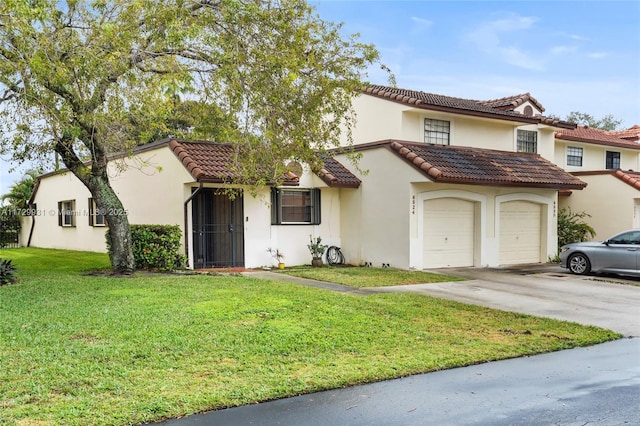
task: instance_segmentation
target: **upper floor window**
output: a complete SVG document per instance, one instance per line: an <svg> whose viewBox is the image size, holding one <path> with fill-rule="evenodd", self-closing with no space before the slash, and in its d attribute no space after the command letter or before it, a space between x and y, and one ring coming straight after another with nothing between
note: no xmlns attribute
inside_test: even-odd
<svg viewBox="0 0 640 426"><path fill-rule="evenodd" d="M448 121L425 118L424 123L424 142L434 144L449 145L450 141L450 122Z"/></svg>
<svg viewBox="0 0 640 426"><path fill-rule="evenodd" d="M517 152L537 153L537 131L517 130Z"/></svg>
<svg viewBox="0 0 640 426"><path fill-rule="evenodd" d="M583 158L583 148L575 147L567 147L567 165L576 166L582 166Z"/></svg>
<svg viewBox="0 0 640 426"><path fill-rule="evenodd" d="M606 169L619 169L620 167L620 152L618 152L606 151Z"/></svg>
<svg viewBox="0 0 640 426"><path fill-rule="evenodd" d="M287 189L273 188L271 196L272 206L272 224L311 224L315 225L320 224L321 215L320 204L320 189Z"/></svg>
<svg viewBox="0 0 640 426"><path fill-rule="evenodd" d="M93 198L88 198L89 216L89 226L99 227L106 226L106 222L104 212L98 209Z"/></svg>
<svg viewBox="0 0 640 426"><path fill-rule="evenodd" d="M68 200L66 201L58 202L58 225L64 227L74 227L76 214L75 207L75 200Z"/></svg>

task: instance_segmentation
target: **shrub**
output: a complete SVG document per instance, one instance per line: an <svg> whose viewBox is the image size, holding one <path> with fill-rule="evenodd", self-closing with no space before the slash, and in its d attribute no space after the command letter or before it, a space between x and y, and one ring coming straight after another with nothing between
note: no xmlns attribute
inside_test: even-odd
<svg viewBox="0 0 640 426"><path fill-rule="evenodd" d="M585 222L585 218L591 216L584 212L573 212L569 207L558 210L558 246L559 248L566 244L585 241L592 239L595 235L595 230Z"/></svg>
<svg viewBox="0 0 640 426"><path fill-rule="evenodd" d="M184 255L180 254L181 238L181 231L179 225L131 225L132 249L136 268L166 271L184 268L186 265L186 259ZM109 232L107 230L107 244L109 248L110 241Z"/></svg>
<svg viewBox="0 0 640 426"><path fill-rule="evenodd" d="M15 283L17 280L17 271L11 260L4 260L0 259L0 285L5 285Z"/></svg>

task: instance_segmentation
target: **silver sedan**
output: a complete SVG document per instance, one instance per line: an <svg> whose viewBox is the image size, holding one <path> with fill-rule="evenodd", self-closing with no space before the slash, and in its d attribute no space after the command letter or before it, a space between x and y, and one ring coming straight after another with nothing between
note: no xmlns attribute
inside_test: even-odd
<svg viewBox="0 0 640 426"><path fill-rule="evenodd" d="M640 276L639 264L640 260L640 230L635 229L623 232L601 242L589 242L573 243L562 246L560 255L561 266L576 274L587 274L591 272L597 272Z"/></svg>

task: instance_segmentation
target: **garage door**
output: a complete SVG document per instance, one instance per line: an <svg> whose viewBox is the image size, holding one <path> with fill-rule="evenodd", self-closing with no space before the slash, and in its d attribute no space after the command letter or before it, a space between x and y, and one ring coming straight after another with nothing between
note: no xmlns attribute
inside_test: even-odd
<svg viewBox="0 0 640 426"><path fill-rule="evenodd" d="M541 205L535 203L523 201L514 201L501 204L500 218L500 264L504 265L513 264L536 263L541 262Z"/></svg>
<svg viewBox="0 0 640 426"><path fill-rule="evenodd" d="M440 198L424 201L423 232L423 264L425 268L473 266L475 223L475 206L473 202L454 198Z"/></svg>

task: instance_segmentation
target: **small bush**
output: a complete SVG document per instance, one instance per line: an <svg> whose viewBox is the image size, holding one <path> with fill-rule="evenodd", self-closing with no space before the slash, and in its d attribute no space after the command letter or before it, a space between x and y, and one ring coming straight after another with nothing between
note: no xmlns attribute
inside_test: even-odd
<svg viewBox="0 0 640 426"><path fill-rule="evenodd" d="M11 260L4 260L0 259L0 285L6 285L14 283L17 281L17 271Z"/></svg>
<svg viewBox="0 0 640 426"><path fill-rule="evenodd" d="M569 207L558 210L558 248L559 248L566 244L585 241L592 239L595 235L595 230L585 222L585 218L591 216L584 212L573 212Z"/></svg>
<svg viewBox="0 0 640 426"><path fill-rule="evenodd" d="M131 225L132 248L136 269L142 269L168 271L184 268L186 265L186 259L184 255L180 254L181 240L181 231L179 225ZM110 238L107 231L107 243L109 247Z"/></svg>

